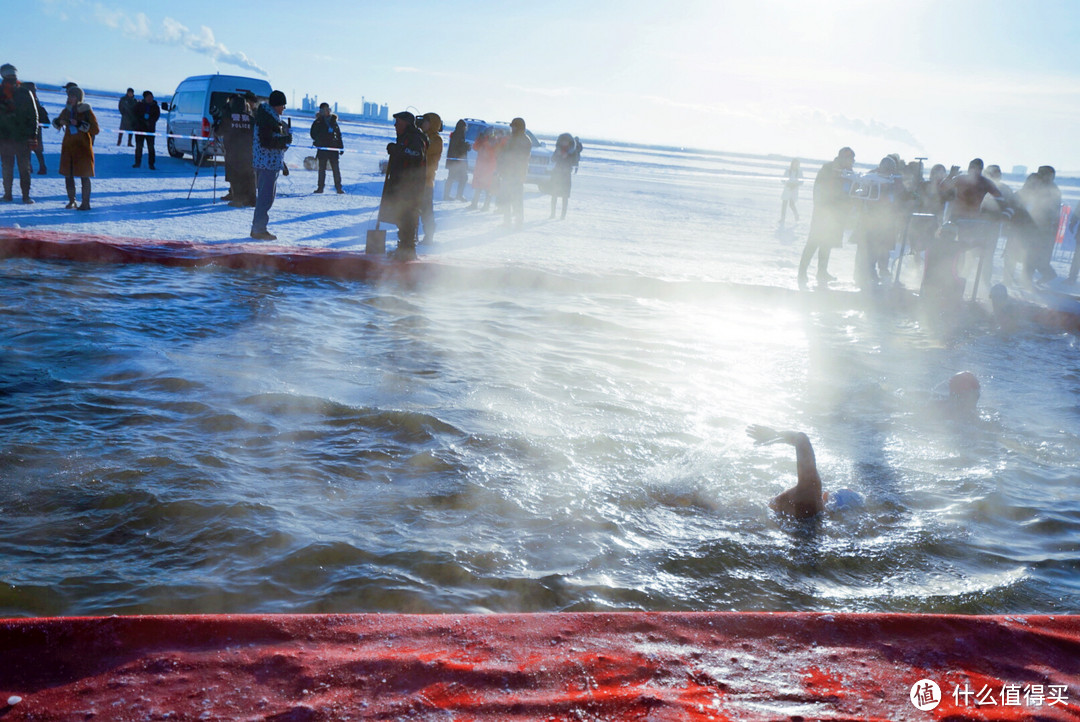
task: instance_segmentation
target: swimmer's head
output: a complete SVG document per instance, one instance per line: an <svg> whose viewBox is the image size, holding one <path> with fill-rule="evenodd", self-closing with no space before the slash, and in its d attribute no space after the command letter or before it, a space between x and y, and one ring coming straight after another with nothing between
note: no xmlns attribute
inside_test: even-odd
<svg viewBox="0 0 1080 722"><path fill-rule="evenodd" d="M966 408L974 409L980 395L980 384L975 375L968 371L961 371L952 376L949 381L949 396L959 405Z"/></svg>

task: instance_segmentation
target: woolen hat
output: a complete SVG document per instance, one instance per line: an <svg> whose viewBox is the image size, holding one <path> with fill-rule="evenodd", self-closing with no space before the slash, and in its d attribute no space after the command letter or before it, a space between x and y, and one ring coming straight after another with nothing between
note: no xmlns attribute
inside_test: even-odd
<svg viewBox="0 0 1080 722"><path fill-rule="evenodd" d="M409 124L414 126L416 119L414 114L408 111L401 111L394 114L393 117L395 120L400 119L405 121Z"/></svg>
<svg viewBox="0 0 1080 722"><path fill-rule="evenodd" d="M269 97L268 102L271 107L285 106L287 100L285 94L279 90L273 90Z"/></svg>
<svg viewBox="0 0 1080 722"><path fill-rule="evenodd" d="M5 78L12 77L12 78L16 77L17 73L16 67L9 63L0 66L0 76Z"/></svg>

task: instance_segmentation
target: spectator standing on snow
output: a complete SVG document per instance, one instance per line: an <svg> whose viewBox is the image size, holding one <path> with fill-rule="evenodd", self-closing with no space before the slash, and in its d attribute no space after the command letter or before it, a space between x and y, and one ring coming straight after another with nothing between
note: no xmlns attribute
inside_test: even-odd
<svg viewBox="0 0 1080 722"><path fill-rule="evenodd" d="M490 205L495 178L497 163L496 155L498 146L495 128L485 128L477 138L474 147L477 154L472 182L473 188L472 202L469 207L470 210L477 209L481 192L485 194L485 200L482 210L487 211Z"/></svg>
<svg viewBox="0 0 1080 722"><path fill-rule="evenodd" d="M125 95L120 98L118 102L118 108L121 117L120 126L120 131L118 135L117 146L121 145L125 130L126 131L131 131L135 129L134 120L135 107L138 102L134 95L134 89L129 87L126 91ZM128 147L132 147L132 133L128 132Z"/></svg>
<svg viewBox="0 0 1080 722"><path fill-rule="evenodd" d="M12 64L0 65L1 82L0 87L0 158L4 190L3 201L12 202L15 165L18 167L23 203L34 203L30 196L31 180L30 141L37 137L37 107L33 94L17 80L17 69Z"/></svg>
<svg viewBox="0 0 1080 722"><path fill-rule="evenodd" d="M38 174L43 175L47 173L43 151L42 136L42 125L47 125L50 121L47 111L37 98L36 92L36 85L32 82L26 82L22 85L31 92L34 97L37 113L37 120L36 137L30 141L31 149L37 158L39 166Z"/></svg>
<svg viewBox="0 0 1080 722"><path fill-rule="evenodd" d="M281 90L273 90L267 101L259 105L254 115L253 161L256 177L256 202L250 236L258 240L277 240L268 230L269 212L275 200L277 179L284 166L284 155L292 140L291 131L281 117L286 105L286 96Z"/></svg>
<svg viewBox="0 0 1080 722"><path fill-rule="evenodd" d="M565 218L571 189L571 174L577 170L579 158L578 144L574 137L567 133L563 133L557 138L552 158L553 166L550 183L551 199L551 209L550 218L555 219L558 198L562 200L562 211L561 218Z"/></svg>
<svg viewBox="0 0 1080 722"><path fill-rule="evenodd" d="M343 142L337 115L332 114L328 103L322 102L319 108L319 112L312 124L310 131L310 135L317 149L318 169L318 176L317 187L314 193L324 193L327 163L331 167L335 189L338 194L344 194L339 165L339 159L343 151Z"/></svg>
<svg viewBox="0 0 1080 722"><path fill-rule="evenodd" d="M466 121L460 118L450 136L447 151L446 167L449 172L445 183L443 200L450 200L452 194L453 186L457 185L458 192L455 198L460 201L465 201L464 191L468 181L468 173L467 154L471 148L471 144L465 140L467 126Z"/></svg>
<svg viewBox="0 0 1080 722"><path fill-rule="evenodd" d="M155 137L156 123L160 116L160 108L151 91L145 90L142 96L142 100L133 107L133 130L138 131L135 142L135 157L134 168L140 168L144 143L147 149L148 163L149 170L155 170Z"/></svg>
<svg viewBox="0 0 1080 722"><path fill-rule="evenodd" d="M818 253L817 277L820 284L836 279L828 271L828 263L832 248L842 245L846 221L851 209L851 201L845 187L844 173L852 170L856 154L850 147L843 147L834 160L823 164L815 177L813 189L813 208L808 239L802 254L798 271L798 281L801 286L806 283L808 267L814 253Z"/></svg>
<svg viewBox="0 0 1080 722"><path fill-rule="evenodd" d="M223 199L229 201L229 205L235 207L254 207L256 203L256 178L253 166L253 143L254 125L251 113L256 97L249 91L244 97L232 96L229 100L220 124L219 130L224 146L226 182L230 184L230 190Z"/></svg>
<svg viewBox="0 0 1080 722"><path fill-rule="evenodd" d="M519 228L523 225L523 208L524 186L532 148L531 141L526 134L526 124L522 118L518 117L510 122L511 134L499 157L499 170L501 177L500 200L504 205L505 225L513 224Z"/></svg>
<svg viewBox="0 0 1080 722"><path fill-rule="evenodd" d="M416 125L415 116L406 110L393 115L395 122L396 140L386 145L389 159L379 212L379 220L394 224L398 227L398 246L394 257L399 260L412 260L416 258L415 248L421 200L425 185L426 145L422 131Z"/></svg>
<svg viewBox="0 0 1080 722"><path fill-rule="evenodd" d="M96 117L88 104L84 102L84 94L81 88L73 84L67 88L67 103L53 122L53 126L64 133L61 151L59 173L64 176L68 199L67 208L76 208L75 199L76 192L74 179L78 176L81 180L82 203L78 206L78 210L85 211L90 210L91 180L95 169L94 162L93 139L100 131Z"/></svg>
<svg viewBox="0 0 1080 722"><path fill-rule="evenodd" d="M443 141L440 134L444 126L438 113L429 112L422 116L421 129L424 133L427 141L425 164L425 186L421 204L421 216L424 232L423 243L430 243L434 241L435 225L433 205L435 179L443 149Z"/></svg>

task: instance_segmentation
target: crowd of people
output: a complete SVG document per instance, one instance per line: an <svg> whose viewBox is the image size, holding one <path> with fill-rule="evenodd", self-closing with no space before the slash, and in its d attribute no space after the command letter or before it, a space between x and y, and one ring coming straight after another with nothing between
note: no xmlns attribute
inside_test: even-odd
<svg viewBox="0 0 1080 722"><path fill-rule="evenodd" d="M922 161L904 162L896 153L882 158L877 167L865 175L854 172L855 152L846 146L819 169L813 184L813 209L807 241L799 263L798 280L801 286L807 283L809 267L817 254L817 280L824 284L836 279L827 270L832 250L841 246L847 231L856 246L854 281L863 289L879 285L890 271L890 254L900 245L900 251L913 253L924 262L921 294L946 302L963 296L966 280L958 275L959 258L974 250L989 262L1001 236L1006 238L1003 259L1006 283L1030 285L1052 281L1057 275L1050 263L1058 229L1062 195L1056 184L1054 167L1043 166L1028 176L1021 189L1013 191L1002 179L1001 169L975 158L963 174L957 165L946 171L944 165L935 164L926 179ZM793 212L800 174L796 160L786 173L781 222L789 206ZM1068 277L1075 282L1078 268L1075 257Z"/></svg>
<svg viewBox="0 0 1080 722"><path fill-rule="evenodd" d="M289 173L284 154L294 144L290 119L285 119L286 96L275 90L261 103L252 92L228 98L221 108L212 108L214 149L224 155L228 191L223 197L231 206L254 208L250 236L257 240L277 240L268 227L279 175ZM396 139L387 146L386 176L378 220L398 226L397 257L413 259L421 227L425 244L435 240L434 194L436 177L444 149L441 117L435 112L417 117L405 110L394 115ZM522 227L524 216L524 187L533 146L522 118L514 118L508 132L489 125L472 144L466 139L467 121L459 119L446 144L446 178L443 200L466 200L469 151L476 150L471 210L483 199L485 211L495 197L508 226ZM14 172L18 168L23 202L30 205L30 156L36 151L41 175L46 172L41 145L41 127L50 121L31 83L19 82L14 65L2 66L3 84L0 96L0 155L3 161L4 201L11 201ZM59 172L65 176L70 209L90 210L91 180L94 176L94 138L102 130L82 91L74 82L65 86L68 102L52 124L63 133ZM141 168L145 151L149 170L156 170L155 138L162 107L149 90L138 99L130 87L117 103L120 120L116 145L134 146L134 168ZM309 130L318 170L316 194L324 193L328 166L336 193L345 194L339 161L345 150L337 116L324 101ZM558 201L562 199L562 218L566 217L572 174L577 168L582 146L577 139L565 132L557 139L551 161L551 216L555 219ZM82 203L76 204L75 178L81 179Z"/></svg>

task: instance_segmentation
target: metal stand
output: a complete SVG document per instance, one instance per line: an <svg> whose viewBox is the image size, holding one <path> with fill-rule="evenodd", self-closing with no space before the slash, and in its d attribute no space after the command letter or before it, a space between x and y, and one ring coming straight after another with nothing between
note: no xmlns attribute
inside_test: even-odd
<svg viewBox="0 0 1080 722"><path fill-rule="evenodd" d="M198 178L201 167L205 158L209 155L213 168L214 177L212 202L216 204L217 197L216 192L217 166L215 158L221 148L221 141L217 138L212 138L206 147L206 152L202 153L199 157L194 158L195 164L195 171L187 198L189 201L196 179Z"/></svg>

